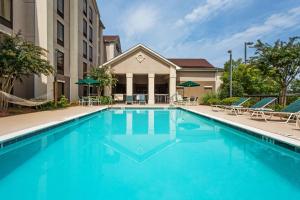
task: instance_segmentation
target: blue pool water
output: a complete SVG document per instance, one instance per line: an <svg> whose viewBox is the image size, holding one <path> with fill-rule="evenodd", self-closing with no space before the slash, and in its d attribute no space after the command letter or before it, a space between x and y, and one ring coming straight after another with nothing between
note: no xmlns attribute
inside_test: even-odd
<svg viewBox="0 0 300 200"><path fill-rule="evenodd" d="M262 142L235 129L209 119L195 115L179 109L163 110L157 109L141 110L107 110L44 132L43 134L0 150L0 199L7 200L53 200L112 199L149 200L166 199L175 200L179 199L214 200L242 200L279 199L300 200L300 155Z"/></svg>

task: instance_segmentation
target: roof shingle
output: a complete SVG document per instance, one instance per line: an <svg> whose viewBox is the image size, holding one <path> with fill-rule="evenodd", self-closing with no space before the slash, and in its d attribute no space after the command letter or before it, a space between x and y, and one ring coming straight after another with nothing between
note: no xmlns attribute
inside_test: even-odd
<svg viewBox="0 0 300 200"><path fill-rule="evenodd" d="M183 68L216 68L205 59L185 59L173 58L168 60L179 66Z"/></svg>

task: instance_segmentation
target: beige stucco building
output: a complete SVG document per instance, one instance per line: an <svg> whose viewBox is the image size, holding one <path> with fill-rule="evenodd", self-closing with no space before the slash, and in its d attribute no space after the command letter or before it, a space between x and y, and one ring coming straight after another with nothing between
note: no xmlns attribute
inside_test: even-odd
<svg viewBox="0 0 300 200"><path fill-rule="evenodd" d="M145 94L147 97L147 102L150 104L168 102L178 93L180 93L184 96L189 97L202 97L204 93L212 92L216 92L221 83L220 78L222 70L213 66L207 61L204 59L167 59L142 44L139 44L123 53L109 60L99 67L106 66L110 68L112 74L114 74L118 80L117 86L113 88L106 88L105 95L123 94L125 96L135 96L138 94ZM200 86L191 88L186 88L178 87L179 84L187 81L192 81L200 84Z"/></svg>
<svg viewBox="0 0 300 200"><path fill-rule="evenodd" d="M28 78L24 78L23 82L18 84L14 87L13 92L16 96L27 98L47 97L49 99L53 98L53 86L54 76L58 79L58 94L67 96L72 101L77 100L79 95L86 93L87 87L79 87L75 83L89 73L91 67L97 67L105 61L103 54L104 48L103 38L102 36L104 27L100 19L100 15L96 0L0 0L0 33L12 35L20 32L25 39L47 50L48 54L47 58L56 69L56 75L46 77L33 76Z"/></svg>

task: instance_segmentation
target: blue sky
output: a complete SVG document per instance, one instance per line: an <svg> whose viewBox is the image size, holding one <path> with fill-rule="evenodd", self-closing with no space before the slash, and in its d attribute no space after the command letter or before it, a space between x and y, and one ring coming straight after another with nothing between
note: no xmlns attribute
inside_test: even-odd
<svg viewBox="0 0 300 200"><path fill-rule="evenodd" d="M286 40L289 36L300 36L300 0L97 0L101 15L101 19L106 27L105 34L118 34L121 38L122 49L123 51L139 43L142 43L166 57L171 58L177 57L182 58L206 58L217 67L223 67L224 62L228 59L227 49L233 49L233 58L243 57L244 47L243 45L245 41L255 41L259 39L270 43L278 39ZM250 57L253 52L249 50Z"/></svg>

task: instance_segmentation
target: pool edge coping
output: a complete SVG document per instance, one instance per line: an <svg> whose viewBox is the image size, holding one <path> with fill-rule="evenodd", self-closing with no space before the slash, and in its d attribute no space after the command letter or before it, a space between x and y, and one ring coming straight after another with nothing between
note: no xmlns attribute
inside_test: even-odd
<svg viewBox="0 0 300 200"><path fill-rule="evenodd" d="M230 120L225 119L204 113L199 111L193 110L190 108L183 107L179 107L179 108L192 113L212 119L224 124L240 129L261 135L261 136L269 138L277 141L282 142L288 145L290 145L298 149L299 150L296 150L300 152L300 141L296 139L281 135L267 131L257 128L246 125L240 123L234 122Z"/></svg>
<svg viewBox="0 0 300 200"><path fill-rule="evenodd" d="M18 140L18 139L36 132L40 132L44 130L58 126L72 121L78 119L88 116L107 109L110 107L106 106L105 107L99 108L95 110L90 112L86 112L72 116L66 117L62 120L53 121L43 124L38 125L28 128L16 131L0 136L0 149L4 148L5 146L4 144L11 141Z"/></svg>

